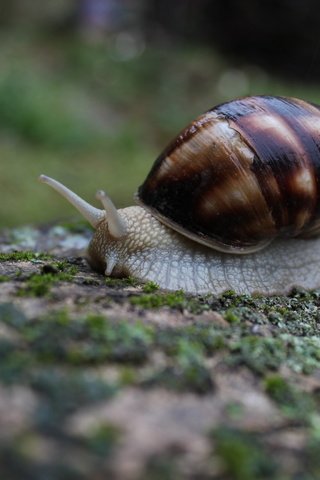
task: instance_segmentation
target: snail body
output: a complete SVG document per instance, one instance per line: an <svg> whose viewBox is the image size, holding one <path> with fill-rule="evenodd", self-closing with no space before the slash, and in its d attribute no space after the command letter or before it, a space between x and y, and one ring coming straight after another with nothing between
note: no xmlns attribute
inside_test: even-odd
<svg viewBox="0 0 320 480"><path fill-rule="evenodd" d="M158 158L136 196L138 206L117 210L104 192L98 192L97 197L103 204L104 210L94 208L58 182L45 176L39 178L62 194L83 214L96 230L88 249L89 263L97 270L112 276L133 276L143 281L152 280L164 289L182 289L191 293L219 293L231 289L239 293L287 293L292 287L315 288L320 286L320 269L318 263L320 256L320 198L320 112L317 106L297 99L278 97L257 96L237 100L220 105L200 116L181 132Z"/></svg>

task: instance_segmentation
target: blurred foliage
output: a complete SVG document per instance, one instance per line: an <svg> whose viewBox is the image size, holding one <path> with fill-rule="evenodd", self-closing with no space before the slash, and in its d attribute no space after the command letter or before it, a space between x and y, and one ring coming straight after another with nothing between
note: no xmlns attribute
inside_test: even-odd
<svg viewBox="0 0 320 480"><path fill-rule="evenodd" d="M9 26L15 25L20 27L25 26L30 27L30 26L39 28L40 27L47 26L55 22L59 22L61 18L71 15L78 1L79 0L56 0L53 2L50 0L34 0L31 2L28 0L12 0L9 2L2 2L1 9L0 21L2 25Z"/></svg>
<svg viewBox="0 0 320 480"><path fill-rule="evenodd" d="M119 207L131 204L133 194L149 170L155 158L172 138L194 117L218 103L241 95L265 93L297 96L320 103L320 93L316 85L303 85L292 81L286 83L268 75L265 71L251 64L241 67L221 57L210 48L175 41L171 36L163 37L161 42L148 40L142 29L122 28L105 34L97 40L65 26L75 2L57 2L55 9L47 9L48 1L44 2L40 13L36 8L27 9L28 1L14 0L2 19L0 61L0 184L2 199L0 210L0 227L33 222L47 222L76 215L73 209L48 188L37 183L37 175L43 173L57 178L92 203L97 189L105 188ZM12 15L17 12L17 26L12 27Z"/></svg>
<svg viewBox="0 0 320 480"><path fill-rule="evenodd" d="M240 66L244 64L252 63L266 69L270 72L280 74L286 78L299 78L309 82L320 76L320 46L318 33L319 29L320 13L318 0L271 0L266 1L246 0L200 0L196 2L192 0L176 0L173 5L172 0L148 0L144 14L146 20L145 25L150 38L161 38L165 35L169 35L173 38L198 44L212 46L231 58L234 64Z"/></svg>

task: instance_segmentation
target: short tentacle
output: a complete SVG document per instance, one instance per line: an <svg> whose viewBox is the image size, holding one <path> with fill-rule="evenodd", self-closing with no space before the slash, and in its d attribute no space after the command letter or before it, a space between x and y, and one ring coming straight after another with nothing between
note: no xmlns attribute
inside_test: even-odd
<svg viewBox="0 0 320 480"><path fill-rule="evenodd" d="M109 231L112 237L116 239L120 238L126 235L127 230L124 222L121 218L116 208L111 200L104 191L101 190L96 193L96 198L101 201L106 213L106 217Z"/></svg>

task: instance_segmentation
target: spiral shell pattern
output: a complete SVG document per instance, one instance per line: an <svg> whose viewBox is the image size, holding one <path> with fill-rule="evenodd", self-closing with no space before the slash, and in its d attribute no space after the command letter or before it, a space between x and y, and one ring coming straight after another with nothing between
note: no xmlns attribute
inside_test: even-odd
<svg viewBox="0 0 320 480"><path fill-rule="evenodd" d="M159 220L185 235L218 250L239 253L247 253L258 250L278 236L287 237L304 237L318 235L320 227L320 110L316 105L294 98L255 96L232 101L215 107L199 117L183 130L158 158L137 194L137 201L152 212Z"/></svg>

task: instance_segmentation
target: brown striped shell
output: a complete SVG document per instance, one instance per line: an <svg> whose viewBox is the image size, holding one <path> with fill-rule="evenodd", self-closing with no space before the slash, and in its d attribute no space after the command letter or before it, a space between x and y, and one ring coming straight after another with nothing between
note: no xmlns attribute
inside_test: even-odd
<svg viewBox="0 0 320 480"><path fill-rule="evenodd" d="M266 96L255 96L232 101L215 107L199 117L183 130L156 160L147 178L137 192L137 201L155 215L159 220L185 235L218 250L239 253L247 253L260 249L278 236L295 237L316 236L320 230L320 107L298 99Z"/></svg>

